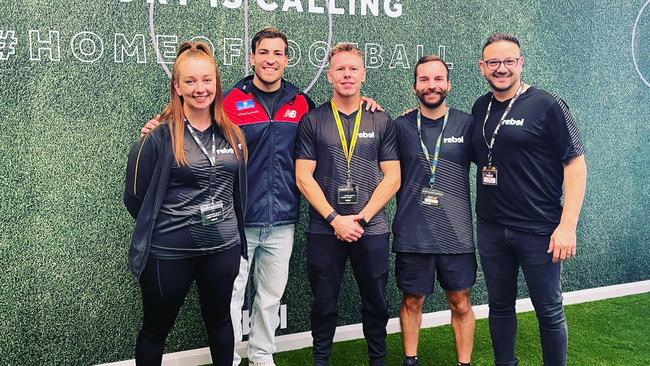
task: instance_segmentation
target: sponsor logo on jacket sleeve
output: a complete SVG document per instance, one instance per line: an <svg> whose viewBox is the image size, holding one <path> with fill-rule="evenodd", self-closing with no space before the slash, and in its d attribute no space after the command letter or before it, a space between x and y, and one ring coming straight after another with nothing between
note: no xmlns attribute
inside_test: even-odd
<svg viewBox="0 0 650 366"><path fill-rule="evenodd" d="M249 100L240 101L236 103L236 109L239 111L255 108L255 104L253 99L247 99Z"/></svg>

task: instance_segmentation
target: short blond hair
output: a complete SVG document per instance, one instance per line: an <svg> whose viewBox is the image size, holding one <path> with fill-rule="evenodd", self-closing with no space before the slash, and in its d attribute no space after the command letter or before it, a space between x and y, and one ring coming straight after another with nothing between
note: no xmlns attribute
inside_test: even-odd
<svg viewBox="0 0 650 366"><path fill-rule="evenodd" d="M363 53L359 47L352 43L346 42L340 42L335 45L331 50L328 58L328 62L330 62L333 56L339 53L345 52L349 52L354 54L358 56L363 60Z"/></svg>

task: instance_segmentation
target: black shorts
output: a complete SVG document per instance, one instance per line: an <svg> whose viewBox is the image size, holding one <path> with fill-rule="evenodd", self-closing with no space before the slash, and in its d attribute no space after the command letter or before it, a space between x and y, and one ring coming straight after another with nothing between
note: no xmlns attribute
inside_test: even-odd
<svg viewBox="0 0 650 366"><path fill-rule="evenodd" d="M398 288L404 293L427 296L433 293L435 277L437 272L438 281L443 289L447 292L452 292L467 289L473 286L476 281L477 260L474 253L460 254L440 254L396 252L395 270Z"/></svg>

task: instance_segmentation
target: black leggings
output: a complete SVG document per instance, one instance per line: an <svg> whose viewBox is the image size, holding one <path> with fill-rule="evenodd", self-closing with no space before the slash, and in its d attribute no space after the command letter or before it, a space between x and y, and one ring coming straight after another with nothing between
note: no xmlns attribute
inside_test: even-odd
<svg viewBox="0 0 650 366"><path fill-rule="evenodd" d="M167 260L150 257L140 278L143 308L143 323L137 339L136 348L136 365L160 365L166 338L174 323L192 283L196 280L200 301L202 317L207 330L208 340L213 364L231 366L234 348L234 338L230 312L230 305L233 283L239 271L241 249L239 244L231 249L211 254L184 259Z"/></svg>

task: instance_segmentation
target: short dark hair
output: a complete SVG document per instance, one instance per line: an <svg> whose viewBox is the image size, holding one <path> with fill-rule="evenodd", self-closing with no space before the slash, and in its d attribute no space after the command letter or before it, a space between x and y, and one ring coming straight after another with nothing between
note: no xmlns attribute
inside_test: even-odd
<svg viewBox="0 0 650 366"><path fill-rule="evenodd" d="M518 48L520 48L520 44L517 38L513 35L509 33L495 33L491 35L490 35L487 40L482 49L482 54L485 49L488 46L493 43L501 41L505 41L510 42L516 44Z"/></svg>
<svg viewBox="0 0 650 366"><path fill-rule="evenodd" d="M439 62L443 64L447 72L447 80L449 80L449 68L445 61L440 57L436 55L423 55L417 62L414 69L414 80L413 84L415 88L415 86L417 82L417 73L418 67L422 64L428 63L431 62Z"/></svg>
<svg viewBox="0 0 650 366"><path fill-rule="evenodd" d="M264 39L271 39L278 38L282 39L285 45L285 54L289 53L288 52L288 41L286 36L283 32L276 28L272 27L267 27L256 33L252 40L251 45L252 53L255 54L258 44Z"/></svg>

